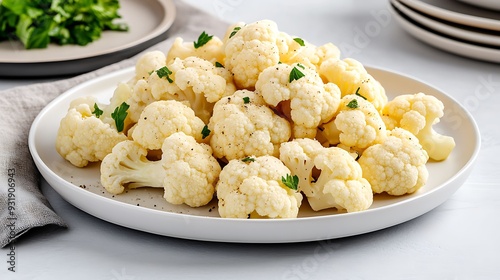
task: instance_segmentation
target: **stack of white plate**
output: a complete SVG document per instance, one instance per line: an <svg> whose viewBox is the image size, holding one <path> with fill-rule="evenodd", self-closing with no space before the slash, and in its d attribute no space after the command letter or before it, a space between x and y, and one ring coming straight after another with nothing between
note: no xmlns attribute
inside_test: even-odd
<svg viewBox="0 0 500 280"><path fill-rule="evenodd" d="M415 37L435 47L458 55L481 60L500 63L500 0L390 0L392 13L397 20L405 30Z"/></svg>

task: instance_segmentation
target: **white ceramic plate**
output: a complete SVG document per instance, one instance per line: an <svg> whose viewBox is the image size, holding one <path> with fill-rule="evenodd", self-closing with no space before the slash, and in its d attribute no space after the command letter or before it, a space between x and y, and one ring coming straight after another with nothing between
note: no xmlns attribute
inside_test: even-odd
<svg viewBox="0 0 500 280"><path fill-rule="evenodd" d="M496 0L457 0L474 6L493 10L500 11L500 1Z"/></svg>
<svg viewBox="0 0 500 280"><path fill-rule="evenodd" d="M423 14L413 10L402 4L397 0L391 0L392 5L398 10L416 22L430 29L443 34L451 36L455 38L465 40L471 42L471 43L484 44L492 46L500 47L500 33L496 35L481 32L480 29L469 29L461 28L456 25L445 24L445 22L436 20L432 17L428 17Z"/></svg>
<svg viewBox="0 0 500 280"><path fill-rule="evenodd" d="M374 231L396 225L414 218L431 210L445 201L462 185L470 173L480 148L480 138L477 126L471 116L460 104L444 93L424 83L412 78L384 70L367 67L368 71L384 85L390 99L399 94L423 92L437 96L445 105L445 115L437 126L437 130L455 138L457 147L445 162L428 162L430 177L427 185L414 194L400 197L377 195L372 207L366 211L355 213L338 213L332 210L319 212L314 212L305 205L300 211L300 217L295 219L225 219L218 217L215 201L204 207L194 209L186 206L170 205L162 199L162 190L135 189L120 195L110 196L99 184L99 164L94 164L85 168L76 168L61 158L57 153L54 146L59 121L63 118L71 101L78 97L91 95L97 96L102 103L109 99L118 82L127 80L133 76L135 70L131 68L109 74L82 84L70 90L57 98L42 110L33 123L29 136L29 147L35 163L45 179L65 200L84 211L101 219L130 228L157 234L188 239L211 241L255 243L277 243L311 241L345 237Z"/></svg>
<svg viewBox="0 0 500 280"><path fill-rule="evenodd" d="M491 62L500 63L500 48L495 48L485 47L468 43L461 41L455 40L449 37L442 36L404 17L392 6L391 7L392 13L403 29L416 38L436 48L458 55L470 58Z"/></svg>
<svg viewBox="0 0 500 280"><path fill-rule="evenodd" d="M398 1L414 9L431 16L458 24L496 31L500 31L500 14L497 12L489 11L477 8L452 0L400 0Z"/></svg>
<svg viewBox="0 0 500 280"><path fill-rule="evenodd" d="M176 17L176 9L172 0L145 0L141 1L131 0L121 0L119 14L123 17L117 21L129 24L129 31L125 32L107 31L103 32L101 38L85 46L71 45L60 46L52 43L46 49L35 49L25 50L21 43L17 41L12 42L6 41L0 43L0 76L15 77L38 77L60 75L72 75L87 72L113 63L129 57L167 38L167 32Z"/></svg>

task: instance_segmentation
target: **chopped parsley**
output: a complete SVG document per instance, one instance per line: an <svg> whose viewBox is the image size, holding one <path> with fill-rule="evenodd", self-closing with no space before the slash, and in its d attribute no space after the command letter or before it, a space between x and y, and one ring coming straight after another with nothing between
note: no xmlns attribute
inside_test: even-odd
<svg viewBox="0 0 500 280"><path fill-rule="evenodd" d="M355 93L355 95L356 95L364 99L365 100L367 100L366 97L365 97L359 93L360 87L358 87Z"/></svg>
<svg viewBox="0 0 500 280"><path fill-rule="evenodd" d="M97 104L98 103L94 103L94 111L91 113L93 114L98 118L103 114L103 110L101 110Z"/></svg>
<svg viewBox="0 0 500 280"><path fill-rule="evenodd" d="M159 78L163 78L165 77L167 79L169 83L173 83L173 81L170 77L169 74L170 76L173 72L166 67L168 66L165 66L157 70L156 71L156 72Z"/></svg>
<svg viewBox="0 0 500 280"><path fill-rule="evenodd" d="M297 37L297 38L292 39L299 44L301 46L305 46L305 44L303 39Z"/></svg>
<svg viewBox="0 0 500 280"><path fill-rule="evenodd" d="M282 175L281 179L282 183L292 190L298 190L298 187L299 179L297 175L292 176L289 174L287 174L286 177L283 177Z"/></svg>
<svg viewBox="0 0 500 280"><path fill-rule="evenodd" d="M241 28L242 27L238 27L238 26L234 28L229 37L230 38L232 38Z"/></svg>
<svg viewBox="0 0 500 280"><path fill-rule="evenodd" d="M354 99L350 101L346 106L352 109L355 109L359 107L358 103L356 99Z"/></svg>
<svg viewBox="0 0 500 280"><path fill-rule="evenodd" d="M215 66L220 68L224 68L224 66L219 62L215 62Z"/></svg>
<svg viewBox="0 0 500 280"><path fill-rule="evenodd" d="M198 38L198 40L194 42L193 41L195 50L196 49L203 46L210 41L213 37L213 35L209 35L204 31L203 31Z"/></svg>
<svg viewBox="0 0 500 280"><path fill-rule="evenodd" d="M123 102L118 108L117 106L112 114L111 112L111 117L115 120L115 124L118 132L122 132L124 129L124 123L128 113L127 111L130 106L125 102Z"/></svg>
<svg viewBox="0 0 500 280"><path fill-rule="evenodd" d="M208 125L205 125L202 130L201 132L202 136L202 139L204 139L210 135L211 131L208 127Z"/></svg>
<svg viewBox="0 0 500 280"><path fill-rule="evenodd" d="M253 162L256 160L254 158L250 157L246 157L241 160L244 162Z"/></svg>
<svg viewBox="0 0 500 280"><path fill-rule="evenodd" d="M121 17L119 13L120 5L119 1L93 1L29 0L4 0L0 2L0 41L9 41L13 39L21 42L25 49L35 49L46 48L51 43L62 45L79 45L84 46L101 38L102 32L106 30L117 31L128 31L128 26L124 23L115 23L114 20Z"/></svg>
<svg viewBox="0 0 500 280"><path fill-rule="evenodd" d="M246 104L250 103L250 98L248 97L243 97L244 104Z"/></svg>
<svg viewBox="0 0 500 280"><path fill-rule="evenodd" d="M289 77L289 81L290 83L295 80L299 80L301 78L305 76L305 74L300 71L297 67L299 67L303 69L306 69L301 64L297 64L297 66L293 67L293 68L290 73Z"/></svg>

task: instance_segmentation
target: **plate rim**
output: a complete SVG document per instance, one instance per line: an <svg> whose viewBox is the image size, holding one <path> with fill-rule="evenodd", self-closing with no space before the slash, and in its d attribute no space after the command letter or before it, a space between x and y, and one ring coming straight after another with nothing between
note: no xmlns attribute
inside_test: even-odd
<svg viewBox="0 0 500 280"><path fill-rule="evenodd" d="M77 85L54 99L42 109L33 122L29 132L28 141L29 149L37 167L52 188L69 203L83 211L108 222L129 228L160 235L194 240L236 243L286 243L322 240L357 235L378 230L402 223L429 212L446 200L463 184L471 172L480 151L481 141L478 125L468 110L451 96L439 89L414 77L391 70L365 65L368 72L380 71L384 73L397 75L423 84L439 92L455 103L463 112L474 129L474 138L476 142L471 156L459 171L440 185L422 194L411 197L404 200L380 207L360 212L321 216L271 220L259 219L248 220L214 217L200 216L178 213L174 213L137 206L104 197L90 192L62 179L62 184L71 187L66 190L53 185L51 176L58 176L53 170L45 166L36 148L35 134L43 117L47 113L62 100L66 99L72 93L88 85L128 73L133 73L134 66L115 71ZM84 209L67 198L63 193L68 190L89 197L99 203L111 204L120 209L139 215L163 216L171 220L172 224L179 225L190 229L190 220L203 225L226 225L235 223L246 228L257 225L273 228L278 227L293 227L297 223L309 223L324 219L326 224L330 219L345 220L352 216L364 215L360 217L372 216L402 205L416 203L420 200L437 192L448 192L445 198L441 198L430 207L426 206L426 209L410 217L405 216L402 220L381 225L377 228L340 235L322 237L318 236L298 237L286 239L269 238L265 239L259 238L254 239L242 238L225 239L212 236L202 237L190 234L166 233L127 224L123 219L111 220L95 213L88 209ZM461 182L456 186L451 186L450 182L458 180Z"/></svg>
<svg viewBox="0 0 500 280"><path fill-rule="evenodd" d="M497 31L500 31L500 22L495 20L460 13L444 9L421 1L415 0L396 0L411 7L424 13L446 20L454 22L459 24L472 26L474 27Z"/></svg>
<svg viewBox="0 0 500 280"><path fill-rule="evenodd" d="M431 46L446 52L465 57L479 60L494 63L500 63L500 49L490 48L480 46L466 43L461 41L454 40L450 38L441 36L418 25L411 22L405 18L390 4L390 10L403 29L411 35L421 41L426 43ZM444 45L450 45L450 44L454 46L451 48L445 48Z"/></svg>
<svg viewBox="0 0 500 280"><path fill-rule="evenodd" d="M428 17L424 14L405 5L397 0L390 0L391 4L395 6L394 8L398 10L413 20L424 26L429 29L433 30L436 32L445 34L446 36L450 36L458 39L459 40L465 40L475 44L490 46L494 48L500 48L500 36L497 36L486 33L476 32L446 24L431 17Z"/></svg>

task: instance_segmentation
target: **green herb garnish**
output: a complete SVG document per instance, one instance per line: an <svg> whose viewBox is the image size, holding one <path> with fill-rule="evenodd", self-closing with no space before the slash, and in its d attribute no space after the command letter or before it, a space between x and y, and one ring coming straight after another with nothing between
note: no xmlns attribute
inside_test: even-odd
<svg viewBox="0 0 500 280"><path fill-rule="evenodd" d="M299 80L301 78L305 76L297 67L297 66L303 69L305 68L301 65L300 64L296 64L298 65L291 70L289 77L289 81L290 83L295 80Z"/></svg>
<svg viewBox="0 0 500 280"><path fill-rule="evenodd" d="M286 177L283 177L282 175L281 179L282 183L292 190L298 190L298 187L299 179L297 175L292 176L289 174L287 174Z"/></svg>
<svg viewBox="0 0 500 280"><path fill-rule="evenodd" d="M167 68L167 66L165 66L157 70L156 71L156 72L159 78L163 78L165 77L167 79L169 83L173 83L173 80L168 76L172 74L172 71Z"/></svg>
<svg viewBox="0 0 500 280"><path fill-rule="evenodd" d="M205 125L202 130L201 132L202 136L202 139L204 139L210 135L211 131L208 127L208 125Z"/></svg>
<svg viewBox="0 0 500 280"><path fill-rule="evenodd" d="M118 24L112 22L116 19L122 18L118 12L120 5L118 0L96 1L90 1L22 0L4 0L0 2L0 41L15 40L20 40L26 49L45 48L51 43L62 45L79 45L84 46L100 38L103 31L107 30L116 31L127 31L128 27L125 23Z"/></svg>
<svg viewBox="0 0 500 280"><path fill-rule="evenodd" d="M203 46L210 41L213 37L213 35L209 35L204 31L203 31L198 38L198 40L194 42L193 41L195 50L196 49Z"/></svg>
<svg viewBox="0 0 500 280"><path fill-rule="evenodd" d="M229 37L230 38L231 38L242 28L240 27L235 27L231 33Z"/></svg>
<svg viewBox="0 0 500 280"><path fill-rule="evenodd" d="M352 109L358 108L359 107L358 103L356 99L354 99L350 101L347 105L347 107L351 108Z"/></svg>
<svg viewBox="0 0 500 280"><path fill-rule="evenodd" d="M253 162L256 160L254 158L250 157L246 157L241 160L244 162Z"/></svg>
<svg viewBox="0 0 500 280"><path fill-rule="evenodd" d="M215 66L217 67L224 68L224 66L219 62L215 62Z"/></svg>
<svg viewBox="0 0 500 280"><path fill-rule="evenodd" d="M243 97L244 104L246 104L250 103L250 98L248 97Z"/></svg>
<svg viewBox="0 0 500 280"><path fill-rule="evenodd" d="M364 99L365 100L367 100L366 97L365 97L359 93L360 87L358 87L355 93L355 95L356 95Z"/></svg>
<svg viewBox="0 0 500 280"><path fill-rule="evenodd" d="M98 103L94 103L94 111L91 113L93 114L98 118L103 114L103 110L101 110L97 104Z"/></svg>
<svg viewBox="0 0 500 280"><path fill-rule="evenodd" d="M122 132L124 129L124 123L128 113L127 111L130 106L125 102L123 102L118 108L117 106L112 114L111 112L111 117L114 119L116 127L118 132Z"/></svg>
<svg viewBox="0 0 500 280"><path fill-rule="evenodd" d="M297 38L292 39L299 44L301 46L305 46L305 44L303 39L297 37Z"/></svg>

